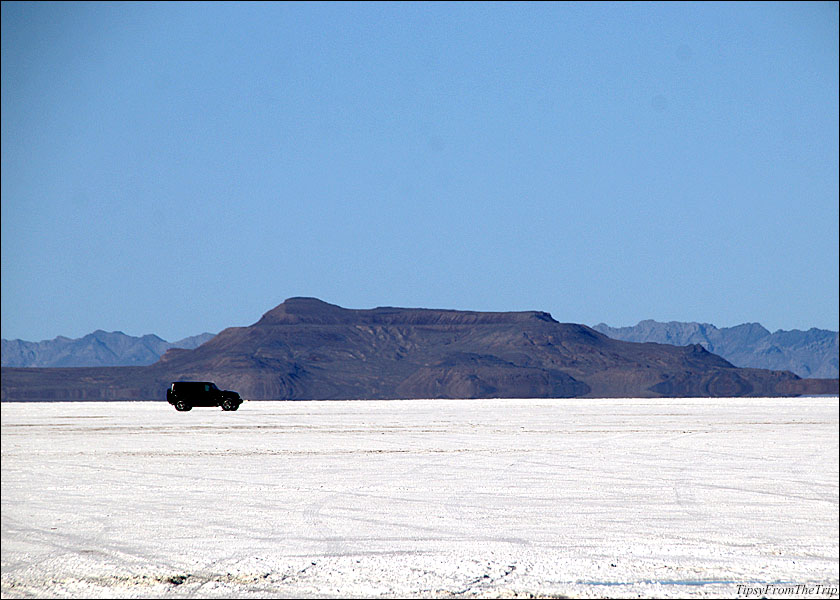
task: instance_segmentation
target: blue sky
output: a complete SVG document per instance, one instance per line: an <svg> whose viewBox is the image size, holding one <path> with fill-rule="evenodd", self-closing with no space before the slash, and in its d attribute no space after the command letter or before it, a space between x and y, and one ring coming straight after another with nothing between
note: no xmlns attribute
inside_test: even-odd
<svg viewBox="0 0 840 600"><path fill-rule="evenodd" d="M97 329L157 334L169 340L253 322L289 296L313 296L350 308L401 306L482 310L546 310L560 321L625 326L645 319L711 322L720 327L755 321L775 329L838 328L838 3L368 3L126 3L2 3L2 337L36 340L83 335Z"/></svg>

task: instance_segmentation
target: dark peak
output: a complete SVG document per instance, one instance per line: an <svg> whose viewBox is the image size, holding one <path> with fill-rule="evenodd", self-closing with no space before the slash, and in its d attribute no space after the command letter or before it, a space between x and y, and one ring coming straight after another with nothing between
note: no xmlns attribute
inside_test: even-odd
<svg viewBox="0 0 840 600"><path fill-rule="evenodd" d="M314 297L292 297L285 300L278 308L283 308L287 314L318 314L331 313L346 310L336 305L330 304Z"/></svg>
<svg viewBox="0 0 840 600"><path fill-rule="evenodd" d="M335 306L315 297L299 296L287 298L282 304L282 306L291 307L303 307L307 306L311 307L326 306Z"/></svg>
<svg viewBox="0 0 840 600"><path fill-rule="evenodd" d="M293 297L287 299L281 304L264 314L257 325L266 325L284 323L336 323L345 321L341 314L349 311L338 306L327 303L319 299L311 297Z"/></svg>

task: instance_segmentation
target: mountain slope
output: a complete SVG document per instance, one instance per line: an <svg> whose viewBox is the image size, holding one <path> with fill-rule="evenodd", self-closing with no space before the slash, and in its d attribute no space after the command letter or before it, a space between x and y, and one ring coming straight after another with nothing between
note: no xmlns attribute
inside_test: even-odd
<svg viewBox="0 0 840 600"><path fill-rule="evenodd" d="M794 373L737 368L698 345L681 347L659 344L640 344L615 340L583 325L556 322L548 313L534 311L501 313L383 307L369 310L348 310L313 298L290 298L250 326L229 328L194 350L170 349L157 364L145 367L86 369L3 369L2 399L161 399L169 382L177 380L211 380L250 399L376 399L409 398L695 396L787 395L814 392L815 379L806 390Z"/></svg>
<svg viewBox="0 0 840 600"><path fill-rule="evenodd" d="M214 334L206 333L170 343L155 335L145 335L141 337L129 336L121 332L107 332L98 330L81 338L75 339L60 336L52 340L32 342L17 339L13 340L2 340L2 367L85 367L108 366L138 366L154 364L170 348L183 348L192 349L212 338Z"/></svg>
<svg viewBox="0 0 840 600"><path fill-rule="evenodd" d="M817 329L770 332L758 323L750 323L728 328L718 328L713 325L690 322L671 322L663 323L646 319L633 327L614 328L602 323L592 328L614 339L636 342L653 342L677 345L700 344L710 352L720 355L736 366L789 371L806 378L837 378L840 371L840 362L838 358L838 332Z"/></svg>

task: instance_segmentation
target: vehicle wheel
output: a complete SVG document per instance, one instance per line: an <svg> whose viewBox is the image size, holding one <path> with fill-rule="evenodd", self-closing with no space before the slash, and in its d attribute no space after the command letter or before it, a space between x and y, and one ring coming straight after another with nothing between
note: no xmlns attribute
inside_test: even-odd
<svg viewBox="0 0 840 600"><path fill-rule="evenodd" d="M175 404L175 407L177 411L187 411L191 410L192 407L182 400L178 400Z"/></svg>
<svg viewBox="0 0 840 600"><path fill-rule="evenodd" d="M225 412L226 411L236 410L236 406L234 402L233 401L229 399L225 399L222 404L222 408Z"/></svg>

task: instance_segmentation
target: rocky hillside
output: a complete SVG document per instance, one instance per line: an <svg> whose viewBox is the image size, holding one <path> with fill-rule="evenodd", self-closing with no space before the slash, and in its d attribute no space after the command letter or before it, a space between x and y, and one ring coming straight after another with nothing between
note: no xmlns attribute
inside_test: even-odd
<svg viewBox="0 0 840 600"><path fill-rule="evenodd" d="M653 342L681 346L698 343L708 351L721 356L736 366L776 370L788 370L804 378L837 378L840 371L840 362L838 358L838 332L813 328L807 331L795 330L788 331L780 330L772 333L756 322L727 328L718 328L713 325L693 322L671 322L663 323L646 319L633 327L614 328L602 323L594 326L595 330L615 339L636 342Z"/></svg>
<svg viewBox="0 0 840 600"><path fill-rule="evenodd" d="M738 368L698 344L681 347L659 344L641 344L614 340L586 326L555 321L548 313L535 311L499 313L384 307L366 310L345 309L313 298L290 298L250 326L229 328L194 350L170 349L156 365L91 369L3 369L2 396L3 400L84 399L161 399L171 380L210 380L249 399L379 399L410 398L736 396L766 396L811 393L836 393L837 380L803 380L789 372Z"/></svg>
<svg viewBox="0 0 840 600"><path fill-rule="evenodd" d="M2 339L2 367L86 367L109 366L136 366L149 365L157 362L164 353L171 348L193 349L212 338L214 334L206 333L170 343L155 335L147 335L140 337L133 337L120 332L107 332L98 330L81 338L73 339L61 336L51 340L32 342L17 339L13 340Z"/></svg>

